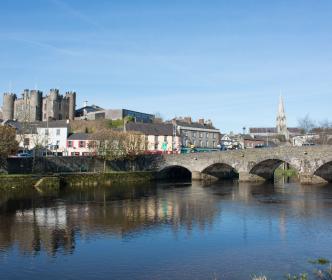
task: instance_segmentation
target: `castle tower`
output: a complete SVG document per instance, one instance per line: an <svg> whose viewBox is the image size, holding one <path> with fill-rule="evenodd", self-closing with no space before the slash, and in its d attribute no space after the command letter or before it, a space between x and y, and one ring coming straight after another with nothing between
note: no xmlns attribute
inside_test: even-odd
<svg viewBox="0 0 332 280"><path fill-rule="evenodd" d="M42 91L36 90L31 90L30 93L30 106L31 108L30 121L42 121L42 95L43 95Z"/></svg>
<svg viewBox="0 0 332 280"><path fill-rule="evenodd" d="M12 93L4 93L3 98L3 119L6 120L13 120L14 118L14 104L16 99L16 95Z"/></svg>
<svg viewBox="0 0 332 280"><path fill-rule="evenodd" d="M68 111L69 120L74 120L75 116L76 102L76 92L75 92L69 91L71 92L66 92L66 98L68 98L69 102L68 107L69 113Z"/></svg>
<svg viewBox="0 0 332 280"><path fill-rule="evenodd" d="M279 101L278 112L276 122L277 133L281 135L284 135L287 141L289 138L289 133L287 127L286 115L285 113L284 106L284 102L282 96L280 96Z"/></svg>

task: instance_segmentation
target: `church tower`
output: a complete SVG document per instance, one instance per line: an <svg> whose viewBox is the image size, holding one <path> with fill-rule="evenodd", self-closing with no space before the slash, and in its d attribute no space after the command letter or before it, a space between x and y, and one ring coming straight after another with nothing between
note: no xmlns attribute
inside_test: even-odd
<svg viewBox="0 0 332 280"><path fill-rule="evenodd" d="M289 133L287 127L286 117L284 108L284 104L282 96L280 96L278 109L278 113L277 117L276 122L277 133L280 135L284 135L286 140L289 140Z"/></svg>

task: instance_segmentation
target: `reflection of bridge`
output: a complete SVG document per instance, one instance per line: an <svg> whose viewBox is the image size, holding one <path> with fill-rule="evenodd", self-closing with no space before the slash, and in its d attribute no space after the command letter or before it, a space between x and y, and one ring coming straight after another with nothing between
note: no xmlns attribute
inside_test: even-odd
<svg viewBox="0 0 332 280"><path fill-rule="evenodd" d="M165 172L171 172L176 169L183 168L190 171L193 179L201 179L206 174L214 175L218 177L237 175L240 181L255 181L265 179L273 179L275 169L285 162L297 170L301 183L308 184L317 183L327 181L332 181L332 146L313 146L311 147L284 147L260 149L252 149L232 151L207 153L198 153L178 155L165 155L159 165L159 170Z"/></svg>

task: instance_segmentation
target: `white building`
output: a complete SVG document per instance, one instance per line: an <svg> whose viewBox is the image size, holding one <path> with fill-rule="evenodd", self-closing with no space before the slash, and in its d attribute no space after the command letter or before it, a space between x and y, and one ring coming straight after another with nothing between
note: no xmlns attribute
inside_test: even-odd
<svg viewBox="0 0 332 280"><path fill-rule="evenodd" d="M168 153L179 152L181 147L181 139L174 128L173 124L167 123L168 124L162 123L158 124L150 123L137 123L131 122L126 124L126 131L138 132L144 135L147 146L147 150L153 153Z"/></svg>
<svg viewBox="0 0 332 280"><path fill-rule="evenodd" d="M66 154L67 150L67 146L68 126L69 126L68 121L65 120L61 121L39 122L23 123L13 121L8 121L4 124L12 127L16 129L16 139L19 144L19 148L26 150L32 150L36 148L44 150L58 155L62 155Z"/></svg>
<svg viewBox="0 0 332 280"><path fill-rule="evenodd" d="M315 134L309 134L305 135L302 135L296 136L292 138L292 145L295 146L305 146L314 145L314 144L320 137L319 135Z"/></svg>

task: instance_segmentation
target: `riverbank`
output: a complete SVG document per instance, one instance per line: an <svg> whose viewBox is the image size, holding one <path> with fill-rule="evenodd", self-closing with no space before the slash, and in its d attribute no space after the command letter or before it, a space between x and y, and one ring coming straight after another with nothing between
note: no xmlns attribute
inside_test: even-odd
<svg viewBox="0 0 332 280"><path fill-rule="evenodd" d="M119 172L97 173L63 173L48 175L40 175L36 174L32 175L28 174L0 175L0 189L5 190L22 189L30 186L40 190L46 188L57 189L61 186L96 186L100 184L106 185L110 185L114 183L125 182L135 183L136 182L147 182L156 179L155 172L149 172L139 171L137 172Z"/></svg>

